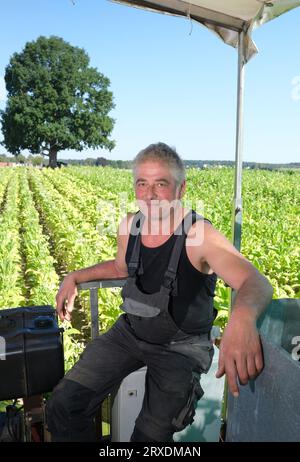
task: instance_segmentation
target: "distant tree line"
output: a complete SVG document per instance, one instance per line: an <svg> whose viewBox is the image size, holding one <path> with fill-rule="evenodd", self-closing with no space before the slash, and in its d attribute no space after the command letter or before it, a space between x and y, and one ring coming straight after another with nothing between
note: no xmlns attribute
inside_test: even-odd
<svg viewBox="0 0 300 462"><path fill-rule="evenodd" d="M129 169L132 167L132 161L128 160L113 160L107 159L103 157L99 157L97 158L75 159L70 159L64 160L65 163L69 165L78 165L99 166L109 166L114 168L118 168Z"/></svg>
<svg viewBox="0 0 300 462"><path fill-rule="evenodd" d="M112 160L101 157L96 158L58 160L58 165L72 165L95 166L109 166L113 168L132 169L132 161L128 160ZM8 162L24 164L41 165L48 166L48 159L47 159L40 155L30 155L27 157L21 154L14 156L9 156L5 154L0 154L0 162ZM234 167L234 161L202 160L184 160L185 168L198 168L202 169L209 168L216 168L220 166L230 167ZM267 170L290 169L296 169L300 168L300 163L293 162L293 163L272 164L268 163L243 162L243 167L250 169L263 169Z"/></svg>
<svg viewBox="0 0 300 462"><path fill-rule="evenodd" d="M78 165L101 166L109 166L115 168L121 168L130 169L132 166L132 161L128 160L112 160L102 157L97 158L77 159L70 159L64 160L65 163L71 165ZM222 166L230 167L234 167L234 161L206 160L184 160L184 164L186 168L210 168ZM300 163L277 164L265 163L247 162L243 162L243 168L256 169L277 170L282 168L287 169L293 169L300 168Z"/></svg>
<svg viewBox="0 0 300 462"><path fill-rule="evenodd" d="M291 169L300 168L300 163L292 162L294 163L271 163L243 162L243 168L254 169L277 170L282 168L287 169ZM202 168L223 166L230 167L234 167L235 163L234 161L220 160L185 160L184 163L186 168Z"/></svg>
<svg viewBox="0 0 300 462"><path fill-rule="evenodd" d="M0 162L11 163L24 164L30 164L36 166L40 166L45 165L45 167L48 163L48 159L47 161L43 156L39 155L33 155L29 154L28 158L21 154L17 155L9 156L5 154L0 154Z"/></svg>

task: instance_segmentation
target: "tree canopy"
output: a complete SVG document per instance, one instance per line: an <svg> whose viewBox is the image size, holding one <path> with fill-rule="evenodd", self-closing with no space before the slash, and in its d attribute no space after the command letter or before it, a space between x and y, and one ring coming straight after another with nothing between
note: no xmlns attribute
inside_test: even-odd
<svg viewBox="0 0 300 462"><path fill-rule="evenodd" d="M1 113L2 128L4 139L2 143L8 151L15 155L20 153L22 149L28 149L33 154L49 153L49 166L55 167L57 163L57 152L66 149L74 149L80 151L87 147L112 149L115 142L109 139L115 121L107 115L114 106L112 92L108 90L110 84L109 79L102 74L95 68L89 66L89 58L85 50L71 45L60 38L53 36L49 38L41 36L35 41L27 43L23 51L12 56L5 72L5 79L8 96L6 108Z"/></svg>

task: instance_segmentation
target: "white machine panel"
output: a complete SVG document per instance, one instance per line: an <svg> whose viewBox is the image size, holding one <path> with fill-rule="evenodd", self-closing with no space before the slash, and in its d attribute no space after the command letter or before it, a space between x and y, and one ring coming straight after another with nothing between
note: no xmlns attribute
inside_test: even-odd
<svg viewBox="0 0 300 462"><path fill-rule="evenodd" d="M112 409L112 442L129 442L134 428L135 421L141 409L145 390L145 376L147 368L146 366L132 373L123 380L114 401Z"/></svg>

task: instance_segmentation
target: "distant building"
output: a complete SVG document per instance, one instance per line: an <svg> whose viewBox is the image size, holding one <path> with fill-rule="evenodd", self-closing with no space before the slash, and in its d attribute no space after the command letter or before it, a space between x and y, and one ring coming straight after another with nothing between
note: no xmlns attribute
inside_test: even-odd
<svg viewBox="0 0 300 462"><path fill-rule="evenodd" d="M0 167L9 167L14 165L13 163L9 162L0 162Z"/></svg>

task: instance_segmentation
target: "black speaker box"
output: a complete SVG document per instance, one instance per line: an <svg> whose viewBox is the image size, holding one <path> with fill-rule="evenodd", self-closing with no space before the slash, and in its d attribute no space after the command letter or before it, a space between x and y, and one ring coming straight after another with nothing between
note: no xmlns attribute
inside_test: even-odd
<svg viewBox="0 0 300 462"><path fill-rule="evenodd" d="M58 327L55 309L50 306L33 306L0 310L0 400L5 400L15 398L27 397L46 392L51 391L64 375L63 330Z"/></svg>

